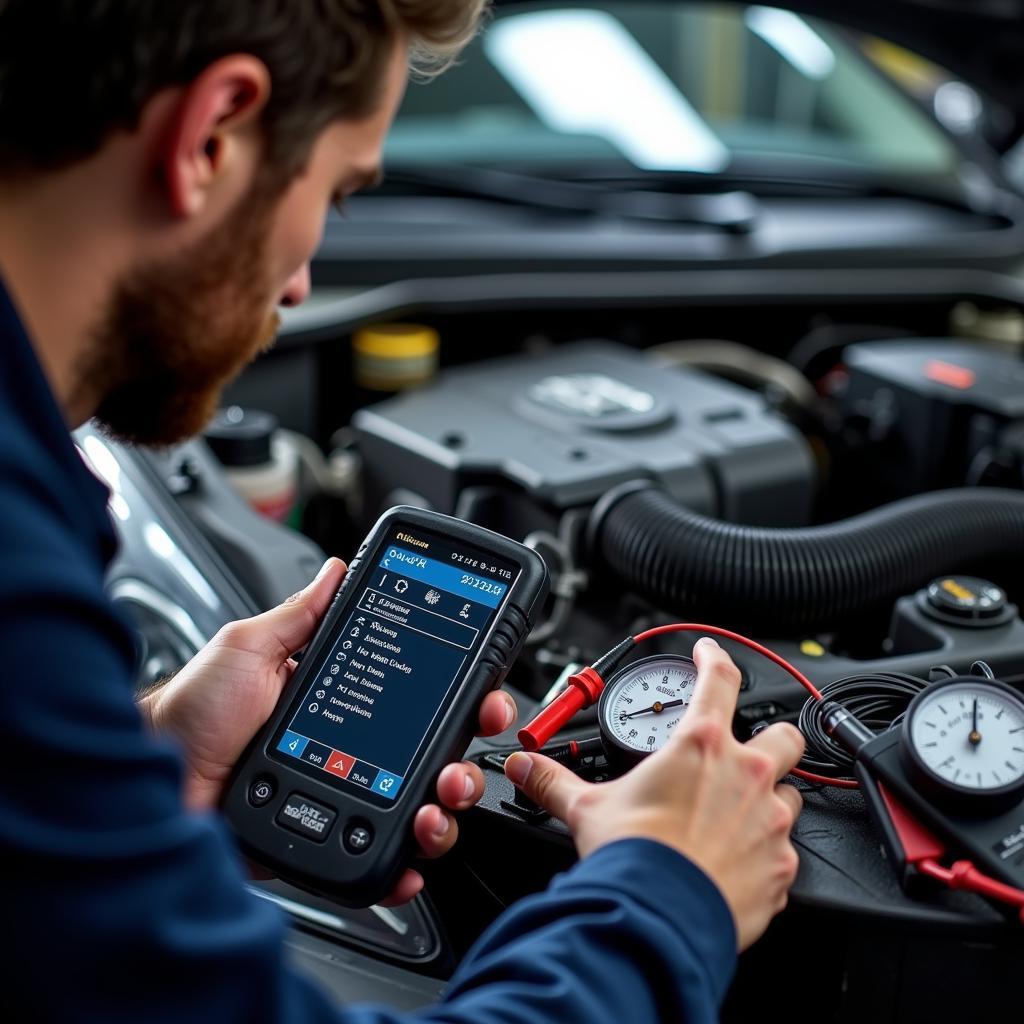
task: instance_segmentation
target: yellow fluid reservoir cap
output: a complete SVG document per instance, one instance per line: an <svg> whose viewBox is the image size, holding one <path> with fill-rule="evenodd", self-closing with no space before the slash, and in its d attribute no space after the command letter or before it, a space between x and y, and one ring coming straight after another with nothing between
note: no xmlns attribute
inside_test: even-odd
<svg viewBox="0 0 1024 1024"><path fill-rule="evenodd" d="M812 639L805 639L800 643L799 648L802 654L809 657L822 657L827 653L825 649L819 642Z"/></svg>
<svg viewBox="0 0 1024 1024"><path fill-rule="evenodd" d="M403 359L428 357L437 353L440 342L439 333L431 327L406 323L375 324L361 329L353 337L353 347L358 354L379 359Z"/></svg>
<svg viewBox="0 0 1024 1024"><path fill-rule="evenodd" d="M440 339L437 331L429 327L414 324L395 323L373 325L359 330L353 337L353 361L354 375L358 385L368 390L384 392L394 392L424 384L434 376L438 368Z"/></svg>

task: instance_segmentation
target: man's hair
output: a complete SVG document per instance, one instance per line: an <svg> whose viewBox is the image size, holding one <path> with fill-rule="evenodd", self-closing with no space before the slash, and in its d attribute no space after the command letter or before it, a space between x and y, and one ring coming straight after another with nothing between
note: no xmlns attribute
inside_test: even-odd
<svg viewBox="0 0 1024 1024"><path fill-rule="evenodd" d="M0 178L61 168L93 155L113 132L134 129L148 100L163 88L188 83L218 59L238 52L253 55L267 65L273 90L263 114L268 159L286 177L304 165L316 136L334 119L361 117L373 112L395 39L405 33L411 45L414 72L428 76L446 67L475 32L487 0L0 0Z"/></svg>

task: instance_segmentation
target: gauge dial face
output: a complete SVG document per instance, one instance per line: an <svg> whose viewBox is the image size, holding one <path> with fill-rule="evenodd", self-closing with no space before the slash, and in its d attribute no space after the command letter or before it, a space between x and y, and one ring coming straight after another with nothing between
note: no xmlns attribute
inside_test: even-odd
<svg viewBox="0 0 1024 1024"><path fill-rule="evenodd" d="M621 746L639 754L646 754L661 748L684 715L692 699L697 670L690 659L679 656L665 655L644 659L626 667L610 680L602 699L600 721L603 734Z"/></svg>
<svg viewBox="0 0 1024 1024"><path fill-rule="evenodd" d="M943 783L959 789L983 793L1024 783L1024 701L1009 689L980 681L959 680L951 684L938 686L934 692L925 691L909 724L909 738L914 752L927 770Z"/></svg>

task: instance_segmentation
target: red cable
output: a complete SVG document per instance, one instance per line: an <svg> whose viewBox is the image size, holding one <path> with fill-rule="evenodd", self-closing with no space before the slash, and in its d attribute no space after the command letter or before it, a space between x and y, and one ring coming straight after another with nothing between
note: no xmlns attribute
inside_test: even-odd
<svg viewBox="0 0 1024 1024"><path fill-rule="evenodd" d="M578 710L595 702L605 682L591 669L586 669L574 676L572 685L519 733L520 741L526 750L537 750ZM818 700L822 700L822 694L807 677L778 654L745 636L717 626L693 623L674 623L651 628L632 638L634 645L657 636L679 632L698 632L727 638L753 650L782 668ZM854 780L833 778L795 769L790 773L812 783L856 790L860 785ZM589 681L593 685L585 686L581 685ZM583 679L584 673L591 673L587 678Z"/></svg>
<svg viewBox="0 0 1024 1024"><path fill-rule="evenodd" d="M775 663L789 674L818 700L822 700L822 694L806 676L779 655L767 648L744 636L717 626L687 623L675 623L651 628L633 637L637 643L664 634L687 631L705 633L720 636L737 642L755 651Z"/></svg>
<svg viewBox="0 0 1024 1024"><path fill-rule="evenodd" d="M676 632L691 631L717 635L737 642L760 654L786 671L818 700L822 700L822 694L806 676L779 655L760 644L742 635L720 627L701 624L686 624L672 624L655 627L637 635L635 639L638 643L657 636ZM789 773L808 782L846 789L859 789L859 782L851 779L837 779L797 769Z"/></svg>
<svg viewBox="0 0 1024 1024"><path fill-rule="evenodd" d="M945 868L930 856L917 862L915 866L924 874L945 884L953 889L964 889L1020 908L1020 919L1024 924L1024 891L1004 884L980 872L970 861L956 861L950 869ZM633 637L635 644L663 635L680 632L699 632L729 639L757 652L780 667L790 675L819 701L823 700L822 694L806 676L775 652L742 635L717 626L691 623L676 623L653 627ZM839 788L856 789L860 786L856 780L826 777L794 768L790 774L810 782ZM575 706L570 714L574 713L589 698L591 703L597 698L589 691L585 698L582 688L570 686L562 698L572 698ZM593 675L592 686L603 688L604 682L592 669L587 669ZM529 734L530 726L519 733L521 741ZM536 719L551 714L553 709L551 705ZM526 749L539 749L537 744Z"/></svg>
<svg viewBox="0 0 1024 1024"><path fill-rule="evenodd" d="M1020 919L1024 924L1024 891L1005 884L982 873L970 861L962 860L956 862L948 869L929 857L918 862L916 866L922 873L942 882L952 889L962 889L1019 908ZM634 637L637 643L657 636L676 632L693 631L720 636L737 642L755 651L784 669L818 700L823 700L822 695L809 679L776 653L748 638L720 627L698 624L670 624L652 628ZM790 774L811 782L840 788L855 789L860 787L856 780L830 778L794 768Z"/></svg>
<svg viewBox="0 0 1024 1024"><path fill-rule="evenodd" d="M803 770L794 768L789 774L810 782L838 788L853 789L860 789L859 783L855 779L834 778L807 772Z"/></svg>
<svg viewBox="0 0 1024 1024"><path fill-rule="evenodd" d="M951 868L946 868L931 858L925 858L916 864L917 869L922 873L943 883L953 890L961 889L1020 908L1020 920L1024 923L1024 891L1000 882L981 872L971 862L964 860L956 861Z"/></svg>

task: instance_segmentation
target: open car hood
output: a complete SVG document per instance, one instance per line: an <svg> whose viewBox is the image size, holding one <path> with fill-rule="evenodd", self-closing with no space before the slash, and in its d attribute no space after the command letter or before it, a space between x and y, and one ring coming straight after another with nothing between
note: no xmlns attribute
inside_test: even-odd
<svg viewBox="0 0 1024 1024"><path fill-rule="evenodd" d="M1024 0L772 0L767 5L829 20L836 24L884 38L939 65L979 91L984 97L1003 106L1011 120L995 142L1003 152L1012 147L1024 132ZM498 0L502 8L529 0ZM689 0L664 0L681 4Z"/></svg>

